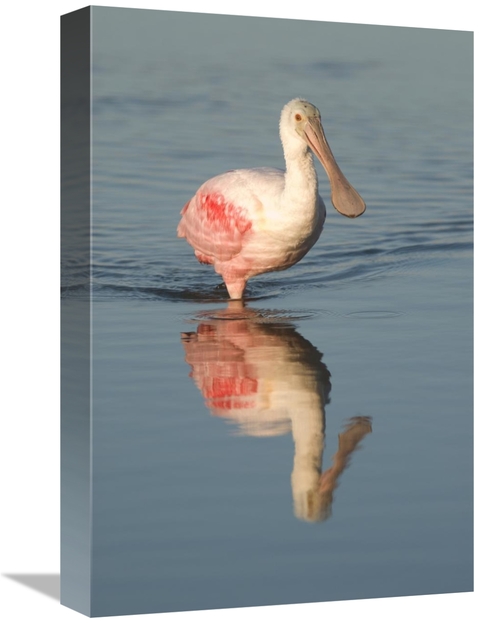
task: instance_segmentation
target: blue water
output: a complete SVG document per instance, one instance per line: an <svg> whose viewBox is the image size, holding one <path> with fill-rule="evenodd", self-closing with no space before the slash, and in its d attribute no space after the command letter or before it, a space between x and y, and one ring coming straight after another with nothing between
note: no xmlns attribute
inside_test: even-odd
<svg viewBox="0 0 500 623"><path fill-rule="evenodd" d="M92 614L103 615L469 591L472 586L472 33L187 14L93 7L92 106L93 487ZM321 239L304 259L288 271L263 275L249 282L245 306L227 305L227 294L211 267L199 265L186 241L175 237L180 210L204 180L229 168L284 165L277 125L282 106L296 95L311 100L321 111L326 136L343 171L368 204L366 214L352 222L330 209ZM63 305L87 295L85 265L66 264L62 287ZM321 195L329 202L328 179L318 163Z"/></svg>

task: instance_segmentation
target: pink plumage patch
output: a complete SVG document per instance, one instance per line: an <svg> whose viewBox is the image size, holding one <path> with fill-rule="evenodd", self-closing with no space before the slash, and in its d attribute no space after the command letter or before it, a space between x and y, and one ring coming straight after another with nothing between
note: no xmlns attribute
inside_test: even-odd
<svg viewBox="0 0 500 623"><path fill-rule="evenodd" d="M244 234L251 229L252 225L251 221L246 217L246 211L225 200L223 195L219 193L212 193L208 194L200 194L198 197L198 204L205 218L209 224L217 229L226 233L233 233L236 227L240 234Z"/></svg>
<svg viewBox="0 0 500 623"><path fill-rule="evenodd" d="M211 385L204 388L204 395L206 398L215 399L225 398L233 396L248 396L257 392L258 386L258 381L253 378L242 377L242 378L234 376L236 377L215 377L211 379Z"/></svg>
<svg viewBox="0 0 500 623"><path fill-rule="evenodd" d="M195 251L195 255L199 262L203 264L212 264L213 262L213 258L202 253L198 251Z"/></svg>
<svg viewBox="0 0 500 623"><path fill-rule="evenodd" d="M252 229L252 223L247 209L234 204L226 200L223 193L215 189L201 188L193 198L183 208L181 212L182 216L177 231L177 236L186 238L193 248L198 261L204 264L217 264L217 262L227 262L239 254L243 246L243 240Z"/></svg>
<svg viewBox="0 0 500 623"><path fill-rule="evenodd" d="M211 407L219 409L250 408L255 406L255 401L251 399L258 389L258 381L252 378L226 377L215 377L211 379L211 385L204 388L203 393L206 399L208 399Z"/></svg>

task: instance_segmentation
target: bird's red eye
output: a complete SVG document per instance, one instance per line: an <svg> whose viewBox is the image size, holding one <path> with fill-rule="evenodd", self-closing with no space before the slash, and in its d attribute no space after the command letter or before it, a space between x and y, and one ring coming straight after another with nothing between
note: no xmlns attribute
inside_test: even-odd
<svg viewBox="0 0 500 623"><path fill-rule="evenodd" d="M295 120L297 121L301 121L302 119L302 117L298 112L295 116Z"/></svg>

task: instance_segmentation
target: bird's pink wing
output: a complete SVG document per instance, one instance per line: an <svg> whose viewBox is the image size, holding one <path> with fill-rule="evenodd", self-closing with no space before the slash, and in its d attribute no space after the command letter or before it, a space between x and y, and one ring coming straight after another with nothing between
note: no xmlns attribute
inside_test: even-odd
<svg viewBox="0 0 500 623"><path fill-rule="evenodd" d="M185 237L194 249L196 256L200 262L212 264L216 261L228 261L242 251L244 237L252 230L251 211L240 202L228 198L228 193L223 182L229 180L223 176L219 177L206 183L199 189L194 197L186 204L181 212L182 217L177 230L178 237Z"/></svg>

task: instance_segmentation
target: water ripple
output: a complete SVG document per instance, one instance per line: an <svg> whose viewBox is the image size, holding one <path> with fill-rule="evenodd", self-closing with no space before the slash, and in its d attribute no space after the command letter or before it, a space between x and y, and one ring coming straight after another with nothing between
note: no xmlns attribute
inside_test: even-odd
<svg viewBox="0 0 500 623"><path fill-rule="evenodd" d="M472 253L472 241L457 241L435 240L397 244L403 242L402 237L385 241L386 245L379 244L365 248L326 249L324 245L317 250L313 250L302 262L287 271L262 275L249 282L246 293L247 300L259 300L286 295L292 292L331 283L347 283L358 280L374 279L428 264L436 264L464 253ZM117 257L114 261L109 254L106 260L96 263L92 272L92 291L94 299L131 298L150 300L213 302L227 300L227 290L210 267L202 267L191 257L182 265L164 265L156 259L148 262L146 258ZM69 265L63 271L64 279L61 291L63 297L88 296L90 276L89 271L78 265Z"/></svg>

